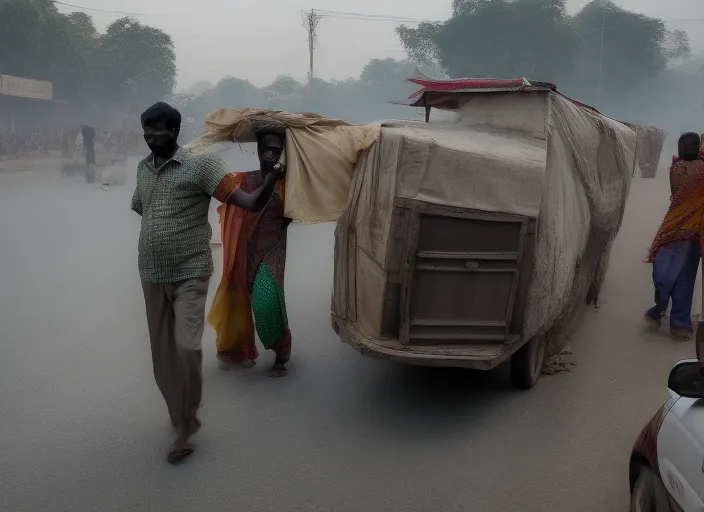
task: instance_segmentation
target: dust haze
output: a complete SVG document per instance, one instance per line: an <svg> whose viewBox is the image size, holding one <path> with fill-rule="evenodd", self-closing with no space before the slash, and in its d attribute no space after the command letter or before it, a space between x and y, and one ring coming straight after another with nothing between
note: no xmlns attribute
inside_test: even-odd
<svg viewBox="0 0 704 512"><path fill-rule="evenodd" d="M556 511L614 512L628 510L627 459L637 432L666 397L664 376L673 362L691 355L688 346L664 344L637 324L651 296L650 266L640 264L669 200L665 167L654 180L634 180L622 234L615 245L599 320L591 309L572 339L578 371L544 380L527 396L511 390L505 369L488 375L397 366L364 358L339 342L329 323L334 247L333 224L290 226L286 281L296 358L285 385L264 378L265 368L246 374L224 374L215 367L214 333L208 327L203 341L208 441L191 466L175 469L162 465L163 439L170 433L153 379L137 263L138 217L129 209L138 162L148 154L138 116L156 101L166 101L182 112L181 144L200 136L207 115L217 109L250 107L316 113L357 123L388 119L423 120L424 111L406 105L417 88L407 78L522 78L553 83L562 93L616 119L660 128L670 133L662 161L676 151L675 139L684 131L704 132L704 3L700 0L447 0L327 1L125 0L0 0L0 321L3 349L0 364L2 464L0 475L0 510L23 512L64 510L74 512L284 510L319 511L467 511ZM258 165L254 146L243 144L226 158L233 171L250 171ZM223 265L215 203L210 205L216 269ZM95 163L87 166L83 127L95 129Z"/></svg>

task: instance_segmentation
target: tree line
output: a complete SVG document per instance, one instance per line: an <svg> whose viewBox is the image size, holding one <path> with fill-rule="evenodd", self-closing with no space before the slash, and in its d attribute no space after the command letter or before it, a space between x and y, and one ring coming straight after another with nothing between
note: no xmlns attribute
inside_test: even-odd
<svg viewBox="0 0 704 512"><path fill-rule="evenodd" d="M116 21L99 34L89 16L83 13L60 14L51 0L0 0L0 73L53 81L57 98L94 105L118 105L134 113L151 102L166 98L175 103L190 122L187 129L197 134L207 113L222 107L257 107L318 113L360 123L382 118L420 117L421 113L389 103L396 100L405 100L416 88L405 80L419 72L435 77L516 77L555 82L561 91L623 119L662 125L666 116L686 126L686 118L699 117L703 106L704 74L695 79L672 69L674 63L692 56L686 32L667 30L664 21L622 9L609 0L594 0L575 15L568 14L565 0L453 0L453 14L444 22L398 27L398 35L409 56L407 60L383 59L370 61L358 78L335 81L312 80L312 84L300 82L289 76L278 76L269 86L257 87L244 77L226 77L218 83L175 94L176 68L173 42L168 34L127 17Z"/></svg>
<svg viewBox="0 0 704 512"><path fill-rule="evenodd" d="M208 113L223 107L236 108L250 107L294 111L313 111L329 117L339 118L355 123L364 123L383 118L405 118L416 115L420 118L423 113L411 111L406 107L393 104L394 101L402 101L419 88L407 82L407 78L418 75L418 65L410 60L374 59L366 65L359 78L328 82L315 78L312 84L300 82L287 75L278 76L269 86L257 87L245 78L227 77L215 85L200 82L189 91L175 95L173 99L185 118L191 120L189 126L185 127L184 136L192 136L202 128L202 121Z"/></svg>
<svg viewBox="0 0 704 512"><path fill-rule="evenodd" d="M453 77L518 77L553 82L583 100L598 104L603 96L621 96L644 81L666 70L669 61L691 57L691 49L687 33L679 30L668 31L663 21L620 8L610 0L593 0L573 17L568 13L565 0L453 0L453 13L450 19L440 23L424 23L415 28L404 26L398 28L397 33L410 56L419 62L436 61Z"/></svg>
<svg viewBox="0 0 704 512"><path fill-rule="evenodd" d="M80 104L117 106L131 108L148 101L163 98L171 94L176 82L176 68L173 41L169 35L158 29L144 25L129 17L120 19L111 24L103 34L98 32L90 16L82 12L61 14L52 0L0 0L0 73L53 82L54 97Z"/></svg>

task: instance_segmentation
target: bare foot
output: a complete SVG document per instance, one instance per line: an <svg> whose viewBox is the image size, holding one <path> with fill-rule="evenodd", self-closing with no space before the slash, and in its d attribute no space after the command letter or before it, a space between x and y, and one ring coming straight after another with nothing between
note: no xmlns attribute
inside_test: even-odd
<svg viewBox="0 0 704 512"><path fill-rule="evenodd" d="M236 363L233 363L221 361L218 362L219 368L224 371L229 371L236 367L235 365L242 367L246 369L251 369L256 365L256 361L252 360L244 360Z"/></svg>
<svg viewBox="0 0 704 512"><path fill-rule="evenodd" d="M287 370L285 366L286 362L277 360L270 371L269 375L273 378L279 378L287 376Z"/></svg>

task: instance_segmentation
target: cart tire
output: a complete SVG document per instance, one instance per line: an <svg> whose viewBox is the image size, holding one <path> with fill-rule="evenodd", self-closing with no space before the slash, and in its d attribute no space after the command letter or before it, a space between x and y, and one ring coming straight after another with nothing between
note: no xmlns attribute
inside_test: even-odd
<svg viewBox="0 0 704 512"><path fill-rule="evenodd" d="M532 339L514 354L511 359L511 379L515 386L521 389L529 389L535 386L542 372L546 348L546 339L543 335Z"/></svg>

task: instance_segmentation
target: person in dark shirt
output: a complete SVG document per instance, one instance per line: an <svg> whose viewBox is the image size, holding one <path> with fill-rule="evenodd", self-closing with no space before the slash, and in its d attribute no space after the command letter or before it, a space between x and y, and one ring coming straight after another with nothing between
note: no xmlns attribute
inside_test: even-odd
<svg viewBox="0 0 704 512"><path fill-rule="evenodd" d="M89 167L91 165L95 165L96 161L94 144L95 138L96 133L94 128L90 126L84 125L82 128L82 134L83 138L84 150L86 158L86 167Z"/></svg>

